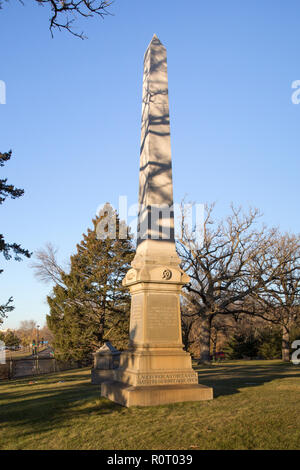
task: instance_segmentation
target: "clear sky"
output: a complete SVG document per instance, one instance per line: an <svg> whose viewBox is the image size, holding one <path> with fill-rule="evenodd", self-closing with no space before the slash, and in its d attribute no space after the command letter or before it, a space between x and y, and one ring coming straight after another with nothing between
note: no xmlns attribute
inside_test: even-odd
<svg viewBox="0 0 300 470"><path fill-rule="evenodd" d="M279 225L282 231L299 232L299 148L300 106L292 103L292 82L300 79L300 5L298 0L220 0L216 1L142 0L116 0L111 10L115 16L78 22L78 30L84 29L90 39L83 41L63 32L56 32L52 40L48 27L48 7L42 8L32 0L22 3L12 0L0 10L1 65L0 78L7 84L6 104L0 104L0 151L13 150L13 157L0 173L16 186L25 189L25 195L18 200L6 201L0 208L0 231L8 241L20 243L32 252L50 241L59 248L59 260L67 260L91 222L98 206L109 200L117 209L119 195L127 195L129 205L137 201L138 183L143 54L155 32L167 48L174 190L174 200L179 203L183 196L198 203L217 201L217 215L227 215L231 202L246 207L250 205L260 208L268 225ZM43 325L48 308L45 299L52 287L38 282L34 277L29 260L4 262L3 256L0 262L5 271L0 277L0 304L13 295L15 308L4 323L2 328L15 328L22 319L34 319Z"/></svg>

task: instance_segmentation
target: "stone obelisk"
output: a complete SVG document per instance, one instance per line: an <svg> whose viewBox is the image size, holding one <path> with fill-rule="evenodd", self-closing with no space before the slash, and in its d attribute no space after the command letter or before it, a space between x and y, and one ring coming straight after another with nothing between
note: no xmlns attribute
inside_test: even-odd
<svg viewBox="0 0 300 470"><path fill-rule="evenodd" d="M137 250L131 268L127 273L122 285L129 287L131 296L130 333L130 349L121 354L119 368L114 370L114 381L101 383L101 395L126 406L137 405L144 406L175 402L205 400L213 398L212 389L198 384L198 375L192 368L190 355L183 350L181 326L180 303L180 294L182 286L189 281L189 277L179 268L180 260L175 249L174 230L173 197L168 90L167 61L166 50L155 34L145 53L144 62L141 143L140 157L139 208Z"/></svg>

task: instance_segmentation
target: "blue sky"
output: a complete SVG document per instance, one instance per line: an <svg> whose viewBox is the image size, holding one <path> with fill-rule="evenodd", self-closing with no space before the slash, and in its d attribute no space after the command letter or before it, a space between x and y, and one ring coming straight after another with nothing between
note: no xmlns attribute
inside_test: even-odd
<svg viewBox="0 0 300 470"><path fill-rule="evenodd" d="M0 209L0 231L8 241L18 242L31 251L41 248L49 241L58 247L60 261L67 260L91 222L97 207L108 200L117 207L119 195L127 195L129 204L136 203L138 188L139 153L143 53L155 32L167 48L174 190L174 199L177 203L185 196L199 203L217 201L216 214L223 217L228 212L230 203L257 206L264 214L263 220L269 225L280 226L282 231L299 232L299 146L300 106L292 103L292 81L300 79L300 3L296 0L245 0L191 1L167 0L116 0L111 10L114 16L77 22L79 33L83 27L90 39L82 41L64 32L56 32L52 40L48 27L48 9L40 7L32 0L27 0L24 6L12 0L0 10L1 65L0 80L5 81L7 89L6 105L0 105L0 151L13 150L13 158L0 172L14 185L25 189L25 195L19 200L5 202ZM43 325L48 308L45 299L52 287L37 282L27 260L19 263L0 259L4 272L0 278L0 304L13 295L15 308L4 323L2 328L15 328L22 319L34 319Z"/></svg>

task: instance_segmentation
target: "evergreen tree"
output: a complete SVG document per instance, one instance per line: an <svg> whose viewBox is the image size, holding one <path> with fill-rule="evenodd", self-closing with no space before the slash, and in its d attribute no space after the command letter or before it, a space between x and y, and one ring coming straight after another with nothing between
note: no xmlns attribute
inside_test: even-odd
<svg viewBox="0 0 300 470"><path fill-rule="evenodd" d="M3 234L0 234L0 253L2 253L5 259L9 261L13 256L16 261L21 261L21 256L25 256L29 258L31 255L28 250L21 247L20 244L14 243L8 243L4 238ZM24 193L23 189L16 188L11 184L7 184L7 179L0 179L0 205L9 197L15 199L21 197ZM7 316L6 314L14 309L14 308L11 304L13 300L11 296L6 303L0 306L0 325L3 321L3 319ZM12 153L11 151L4 153L0 153L0 167L3 167L6 162L10 160ZM3 271L0 267L0 275Z"/></svg>
<svg viewBox="0 0 300 470"><path fill-rule="evenodd" d="M53 344L56 356L65 360L73 359L82 361L91 358L91 354L106 341L110 341L117 347L122 349L127 345L129 325L130 296L127 290L122 285L122 281L128 269L134 254L134 249L129 236L125 239L119 239L120 223L116 212L107 204L101 215L96 217L93 221L93 229L88 229L81 242L77 246L77 252L71 258L70 272L61 274L63 283L54 287L52 296L48 297L48 301L50 308L50 314L47 318L48 325L54 335L54 340ZM107 237L100 240L97 233L98 224L105 222L106 226L105 232L110 236L111 220L116 222L114 238Z"/></svg>
<svg viewBox="0 0 300 470"><path fill-rule="evenodd" d="M12 348L18 348L21 342L19 337L15 334L15 332L9 330L5 333L4 338L3 340L6 346Z"/></svg>
<svg viewBox="0 0 300 470"><path fill-rule="evenodd" d="M226 357L229 359L235 359L252 358L257 357L258 353L259 343L259 339L251 332L249 333L237 333L233 335L227 343L224 349Z"/></svg>
<svg viewBox="0 0 300 470"><path fill-rule="evenodd" d="M282 334L279 328L274 329L266 329L260 333L260 344L258 350L258 355L263 359L277 359L281 358Z"/></svg>
<svg viewBox="0 0 300 470"><path fill-rule="evenodd" d="M227 359L234 359L253 358L258 357L264 359L276 359L281 357L281 331L277 328L273 329L265 328L255 332L251 331L237 332L229 339L224 349Z"/></svg>

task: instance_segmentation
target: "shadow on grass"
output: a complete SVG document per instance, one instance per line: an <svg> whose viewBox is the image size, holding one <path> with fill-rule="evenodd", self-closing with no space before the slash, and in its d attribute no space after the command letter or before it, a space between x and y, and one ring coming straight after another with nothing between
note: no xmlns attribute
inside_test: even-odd
<svg viewBox="0 0 300 470"><path fill-rule="evenodd" d="M224 395L230 395L235 393L239 393L239 389L247 387L255 387L272 381L278 379L291 378L295 377L300 378L300 368L290 363L286 363L278 361L249 361L242 364L240 360L238 364L233 362L213 364L209 366L201 366L194 364L194 368L198 373L199 379L199 383L205 385L213 387L214 393L214 398Z"/></svg>
<svg viewBox="0 0 300 470"><path fill-rule="evenodd" d="M38 430L39 434L45 432L50 431L58 427L61 429L69 426L69 422L68 418L79 417L83 415L97 415L101 416L122 411L125 409L106 399L100 397L100 385L95 386L90 383L90 370L85 373L77 374L72 373L68 374L28 378L24 380L2 383L0 385L0 428L6 425L28 429L28 432L22 432L23 437L27 434L32 434L33 430Z"/></svg>

